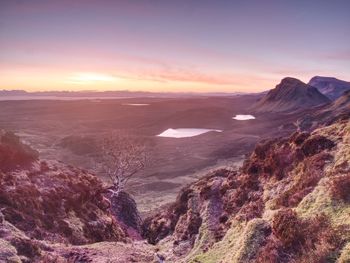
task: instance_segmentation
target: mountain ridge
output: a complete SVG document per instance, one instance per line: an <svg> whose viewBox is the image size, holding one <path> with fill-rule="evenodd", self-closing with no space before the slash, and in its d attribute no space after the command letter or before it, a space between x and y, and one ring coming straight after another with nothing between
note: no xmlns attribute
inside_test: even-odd
<svg viewBox="0 0 350 263"><path fill-rule="evenodd" d="M295 111L304 109L309 108L320 105L330 103L330 101L327 97L322 94L314 87L304 83L298 79L290 77L286 77L273 89L271 90L252 107L254 111L261 112L280 112Z"/></svg>
<svg viewBox="0 0 350 263"><path fill-rule="evenodd" d="M332 100L335 100L342 96L345 92L350 90L350 82L349 82L332 77L314 76L316 77L311 78L307 85L310 85L316 87L321 93L325 95Z"/></svg>

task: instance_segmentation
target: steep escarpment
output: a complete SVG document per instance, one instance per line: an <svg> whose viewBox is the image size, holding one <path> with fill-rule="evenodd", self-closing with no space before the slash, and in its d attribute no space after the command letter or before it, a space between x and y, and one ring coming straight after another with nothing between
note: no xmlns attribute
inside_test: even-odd
<svg viewBox="0 0 350 263"><path fill-rule="evenodd" d="M312 132L296 132L288 138L279 138L259 143L240 171L220 170L185 188L180 194L176 202L163 211L145 220L144 226L146 238L152 243L156 243L166 254L168 260L176 262L323 262L345 262L349 256L350 224L348 215L350 211L350 121L341 120Z"/></svg>
<svg viewBox="0 0 350 263"><path fill-rule="evenodd" d="M319 92L315 87L308 85L297 79L288 77L281 80L281 81L275 88L271 90L253 106L253 109L258 112L281 112L294 111L306 109L320 105L322 105L330 102L330 100L324 95Z"/></svg>

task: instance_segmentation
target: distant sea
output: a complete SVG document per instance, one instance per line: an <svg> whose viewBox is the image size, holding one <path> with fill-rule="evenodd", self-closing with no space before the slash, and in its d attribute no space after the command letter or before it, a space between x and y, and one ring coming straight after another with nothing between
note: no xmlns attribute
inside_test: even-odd
<svg viewBox="0 0 350 263"><path fill-rule="evenodd" d="M135 98L133 97L128 97L106 96L98 96L94 97L90 96L83 97L75 96L70 97L68 96L22 96L19 95L15 96L0 96L0 101L6 101L25 100L97 100L116 99L124 99Z"/></svg>

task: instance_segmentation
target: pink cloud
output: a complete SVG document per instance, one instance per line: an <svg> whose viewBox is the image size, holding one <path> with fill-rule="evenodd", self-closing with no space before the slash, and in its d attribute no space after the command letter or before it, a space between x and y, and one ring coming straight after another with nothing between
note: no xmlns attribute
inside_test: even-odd
<svg viewBox="0 0 350 263"><path fill-rule="evenodd" d="M350 50L342 50L344 51L339 51L331 53L328 54L324 56L324 58L332 60L343 60L350 61Z"/></svg>

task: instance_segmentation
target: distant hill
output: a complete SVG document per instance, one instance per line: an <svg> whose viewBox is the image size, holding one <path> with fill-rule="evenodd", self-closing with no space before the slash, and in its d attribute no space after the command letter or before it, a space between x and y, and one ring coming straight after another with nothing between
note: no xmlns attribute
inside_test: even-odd
<svg viewBox="0 0 350 263"><path fill-rule="evenodd" d="M350 82L345 81L330 77L315 76L310 80L308 84L312 86L317 88L321 93L325 95L332 100L335 100L343 95L344 93L345 92L350 90Z"/></svg>
<svg viewBox="0 0 350 263"><path fill-rule="evenodd" d="M107 98L138 98L142 97L147 98L166 98L199 97L217 97L236 96L245 95L249 93L237 92L201 92L158 92L136 91L123 90L105 91L48 91L28 92L24 90L0 90L0 100L14 99L19 100L26 99L70 99L75 98L79 99L84 98L91 99L98 98L102 99Z"/></svg>
<svg viewBox="0 0 350 263"><path fill-rule="evenodd" d="M275 88L271 90L261 99L253 106L253 110L261 112L278 112L293 111L301 109L304 109L324 104L331 102L327 97L319 92L315 87L308 85L297 79L289 77L283 79Z"/></svg>

